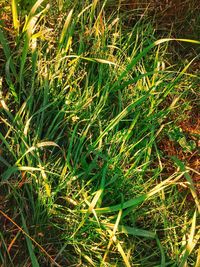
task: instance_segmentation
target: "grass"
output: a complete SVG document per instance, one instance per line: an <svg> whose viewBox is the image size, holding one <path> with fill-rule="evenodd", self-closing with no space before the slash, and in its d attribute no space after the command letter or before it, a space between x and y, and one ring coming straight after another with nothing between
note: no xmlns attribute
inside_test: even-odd
<svg viewBox="0 0 200 267"><path fill-rule="evenodd" d="M81 2L61 1L56 2L39 0L27 6L12 0L11 6L4 4L4 14L12 14L12 29L10 33L6 29L6 25L2 21L0 31L0 52L4 57L0 74L1 109L0 122L0 160L1 164L0 203L1 220L0 233L0 261L3 266L199 266L198 246L199 234L198 219L199 211L198 188L193 180L194 173L199 174L186 159L197 151L198 134L189 136L176 130L181 118L193 103L192 98L198 99L198 75L190 70L196 59L178 65L170 64L169 44L176 41L170 38L157 40L152 22L144 18L139 19L131 28L124 24L124 13L120 13L120 5L113 12L107 11L104 1L87 1ZM159 145L169 137L179 149L186 149L184 158L180 158L178 153L172 157ZM187 43L194 49L200 45L199 41L179 39L183 46Z"/></svg>

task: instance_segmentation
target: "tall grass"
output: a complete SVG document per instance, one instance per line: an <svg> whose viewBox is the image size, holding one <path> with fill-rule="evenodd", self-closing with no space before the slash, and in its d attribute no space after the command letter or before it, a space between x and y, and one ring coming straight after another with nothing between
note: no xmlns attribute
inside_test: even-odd
<svg viewBox="0 0 200 267"><path fill-rule="evenodd" d="M167 64L167 47L172 38L156 40L151 22L140 19L133 27L125 28L121 16L117 11L107 13L103 3L96 1L84 1L84 5L79 3L71 4L67 1L50 2L37 0L25 18L17 1L12 1L13 29L15 48L10 47L10 38L4 30L0 27L0 41L5 60L2 73L1 94L1 169L1 191L3 201L0 210L2 217L0 258L3 266L67 266L187 266L198 266L197 247L199 236L197 225L197 210L199 206L196 190L189 179L187 166L175 158L172 163L174 167L171 175L166 171L164 158L157 144L169 127L173 127L169 117L175 112L181 98L187 91L187 81L198 79L194 74L192 78L186 73L192 62L177 70ZM191 190L194 201L192 207L187 204L186 194L178 192L181 185ZM200 43L192 40L178 40L186 42Z"/></svg>

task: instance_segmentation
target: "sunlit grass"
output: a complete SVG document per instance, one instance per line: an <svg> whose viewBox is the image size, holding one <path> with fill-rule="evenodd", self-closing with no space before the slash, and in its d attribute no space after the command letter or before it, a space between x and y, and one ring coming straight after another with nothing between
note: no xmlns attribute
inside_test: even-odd
<svg viewBox="0 0 200 267"><path fill-rule="evenodd" d="M172 38L156 40L151 22L140 19L132 28L123 28L123 20L117 10L107 14L103 4L98 1L85 1L84 6L60 1L51 8L51 2L39 0L35 2L26 17L21 11L22 7L12 0L14 48L10 45L9 35L1 26L0 31L0 44L5 56L0 86L1 121L0 146L2 207L0 204L2 218L5 222L1 228L1 245L0 260L4 266L43 266L53 264L60 266L185 266L185 263L198 265L197 252L198 232L196 220L199 203L196 190L188 173L189 168L176 158L167 159L172 164L173 172L168 172L165 166L166 160L158 146L168 127L174 127L173 116L179 109L179 103L188 90L187 82L193 83L198 77L187 73L193 61L178 67L168 65L167 50L169 42L175 42ZM179 191L180 186L184 186L187 192L191 192L194 200L192 205L187 205L187 194ZM179 39L178 42L188 42L199 46L199 41ZM13 232L14 224L18 230Z"/></svg>

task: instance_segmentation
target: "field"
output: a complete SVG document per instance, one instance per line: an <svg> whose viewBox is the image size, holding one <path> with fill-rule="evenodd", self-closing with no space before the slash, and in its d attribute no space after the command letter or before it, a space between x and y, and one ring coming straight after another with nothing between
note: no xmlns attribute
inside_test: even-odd
<svg viewBox="0 0 200 267"><path fill-rule="evenodd" d="M200 236L199 220L200 204L198 197L200 193L200 159L199 155L200 139L200 57L200 21L198 1L178 1L172 6L149 4L144 1L114 1L87 0L81 1L57 0L14 0L10 1L0 0L0 266L5 267L92 266L109 267L114 266L175 267L200 266L199 240Z"/></svg>

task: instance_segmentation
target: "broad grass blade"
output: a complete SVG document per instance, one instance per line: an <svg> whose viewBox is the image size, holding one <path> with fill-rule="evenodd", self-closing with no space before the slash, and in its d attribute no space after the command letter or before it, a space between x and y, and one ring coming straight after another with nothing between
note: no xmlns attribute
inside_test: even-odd
<svg viewBox="0 0 200 267"><path fill-rule="evenodd" d="M70 24L73 12L73 9L71 9L67 17L63 28L61 34L59 42L60 48L63 46L65 37Z"/></svg>
<svg viewBox="0 0 200 267"><path fill-rule="evenodd" d="M19 30L19 25L20 27L18 16L17 5L18 7L18 1L16 0L12 0L11 4L12 10L13 22L14 30L15 28L18 32Z"/></svg>
<svg viewBox="0 0 200 267"><path fill-rule="evenodd" d="M29 253L31 260L32 266L36 267L40 267L40 266L35 255L34 251L34 247L32 243L32 242L26 234L25 236L28 248ZM23 214L21 214L22 221L23 227L26 233L28 233L28 231L25 221Z"/></svg>

